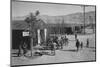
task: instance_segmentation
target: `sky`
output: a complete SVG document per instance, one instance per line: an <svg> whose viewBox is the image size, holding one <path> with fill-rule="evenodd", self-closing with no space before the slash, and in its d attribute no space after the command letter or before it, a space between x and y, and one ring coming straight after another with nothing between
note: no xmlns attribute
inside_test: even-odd
<svg viewBox="0 0 100 67"><path fill-rule="evenodd" d="M55 16L66 15L79 12L83 12L83 7L81 6L73 5L69 5L65 4L67 5L57 4L53 4L41 3L31 2L33 3L27 2L21 2L13 1L12 4L12 17L24 16L29 15L29 13L33 12L32 13L36 12L36 10L39 10L40 14L40 15L44 15ZM86 8L86 12L91 11L95 11L95 7L91 6L93 7L89 6L87 7Z"/></svg>

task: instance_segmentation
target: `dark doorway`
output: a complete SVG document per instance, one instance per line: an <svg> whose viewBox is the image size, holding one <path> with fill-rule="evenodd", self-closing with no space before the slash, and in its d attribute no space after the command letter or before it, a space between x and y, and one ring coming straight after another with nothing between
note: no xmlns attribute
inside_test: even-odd
<svg viewBox="0 0 100 67"><path fill-rule="evenodd" d="M12 42L12 49L18 49L21 42L23 41L27 42L25 43L28 44L28 49L29 47L29 45L30 41L29 43L30 39L29 37L24 37L23 38L22 33L24 30L12 30L12 40L11 38Z"/></svg>

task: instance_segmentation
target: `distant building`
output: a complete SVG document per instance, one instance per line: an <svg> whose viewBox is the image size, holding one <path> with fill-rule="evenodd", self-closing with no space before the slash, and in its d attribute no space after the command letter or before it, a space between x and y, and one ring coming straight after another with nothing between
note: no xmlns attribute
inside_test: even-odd
<svg viewBox="0 0 100 67"><path fill-rule="evenodd" d="M62 23L46 23L42 20L41 19L38 23L37 21L35 26L38 28L36 28L40 34L41 36L41 41L45 40L46 39L45 36L49 37L49 34L70 34L79 33L80 34L84 32L83 30L84 28L84 24L82 23L79 24L75 23L71 24L73 23L68 24L70 23L64 23L64 20L62 20ZM28 29L28 24L23 20L12 20L12 45L13 43L12 48L19 48L17 47L19 46L15 47L17 46L15 45L19 45L21 40L23 39L22 34L22 32ZM85 24L85 27L91 27L91 25L89 25L90 24ZM37 36L38 34L36 30L36 36L35 34L37 40L38 36L37 38ZM45 28L45 30L47 34L45 34L44 30ZM35 41L39 43L39 41L38 40ZM95 23L94 25L92 25L93 26L95 27ZM39 31L40 29L40 33Z"/></svg>

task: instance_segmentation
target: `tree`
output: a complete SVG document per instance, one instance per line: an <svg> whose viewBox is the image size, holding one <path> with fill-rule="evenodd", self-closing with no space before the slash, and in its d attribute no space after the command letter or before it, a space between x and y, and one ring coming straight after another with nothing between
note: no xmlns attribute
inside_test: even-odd
<svg viewBox="0 0 100 67"><path fill-rule="evenodd" d="M35 32L35 25L37 20L36 16L40 15L39 14L39 10L38 12L37 10L34 16L33 13L29 13L31 14L27 17L26 16L25 22L27 22L29 27L30 36L30 40L31 44L30 42L31 50L31 57L33 54L32 55L33 47L33 43L34 45L33 41L35 38L36 33Z"/></svg>

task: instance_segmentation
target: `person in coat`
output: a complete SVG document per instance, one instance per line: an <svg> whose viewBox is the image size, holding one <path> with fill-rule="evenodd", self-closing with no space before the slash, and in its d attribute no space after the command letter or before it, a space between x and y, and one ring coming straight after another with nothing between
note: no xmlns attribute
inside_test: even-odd
<svg viewBox="0 0 100 67"><path fill-rule="evenodd" d="M76 46L78 52L80 44L80 43L78 39L76 41Z"/></svg>

